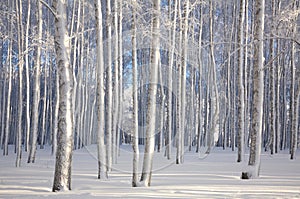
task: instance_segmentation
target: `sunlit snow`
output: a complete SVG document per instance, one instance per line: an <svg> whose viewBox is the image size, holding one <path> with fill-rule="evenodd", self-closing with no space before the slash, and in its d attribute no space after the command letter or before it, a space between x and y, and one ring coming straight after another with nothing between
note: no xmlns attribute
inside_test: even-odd
<svg viewBox="0 0 300 199"><path fill-rule="evenodd" d="M260 178L248 180L241 180L240 176L246 164L236 163L236 152L214 148L209 156L200 156L193 152L185 152L184 164L178 165L174 164L174 155L172 160L168 160L163 157L163 153L155 153L154 160L152 182L151 187L147 188L143 187L131 188L132 154L131 146L121 146L121 155L118 160L118 164L113 166L113 170L109 175L109 179L104 181L97 180L97 175L96 146L91 146L78 150L74 151L72 177L72 190L61 193L55 193L51 192L52 188L54 168L54 157L50 155L51 151L50 146L44 150L37 150L36 164L27 164L25 160L28 153L23 152L22 167L18 168L14 168L15 156L13 153L13 148L10 148L10 156L0 156L0 198L86 198L300 198L300 163L299 159L291 161L287 152L281 152L273 156L266 153L262 153Z"/></svg>

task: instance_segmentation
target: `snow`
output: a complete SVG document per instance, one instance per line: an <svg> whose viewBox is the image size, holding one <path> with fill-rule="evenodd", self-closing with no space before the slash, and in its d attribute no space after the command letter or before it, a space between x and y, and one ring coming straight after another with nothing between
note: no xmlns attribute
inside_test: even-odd
<svg viewBox="0 0 300 199"><path fill-rule="evenodd" d="M72 177L72 190L59 193L53 193L52 188L54 169L54 157L50 155L51 151L51 147L46 147L46 149L37 151L36 163L32 164L27 164L25 158L28 154L23 151L22 167L18 168L14 167L15 157L13 153L13 147L10 147L10 156L0 156L0 198L84 198L167 198L300 198L300 159L290 160L288 153L284 151L272 156L267 153L262 153L261 160L261 164L260 179L241 180L240 175L245 169L245 163L236 163L236 152L214 148L210 155L198 157L200 156L193 152L185 151L185 162L179 166L175 164L175 155L172 156L172 160L167 160L162 153L155 153L154 158L152 182L151 187L131 187L132 155L132 150L130 145L121 146L121 155L118 160L118 164L113 165L113 170L109 175L109 180L97 180L97 151L96 146L91 146L78 150L74 151ZM144 156L141 152L140 157ZM141 162L139 169L141 170ZM244 158L247 160L248 156Z"/></svg>

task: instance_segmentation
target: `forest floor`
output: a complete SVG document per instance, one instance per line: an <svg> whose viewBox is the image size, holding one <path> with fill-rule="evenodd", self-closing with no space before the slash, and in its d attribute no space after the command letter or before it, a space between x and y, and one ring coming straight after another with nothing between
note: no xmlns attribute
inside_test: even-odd
<svg viewBox="0 0 300 199"><path fill-rule="evenodd" d="M50 155L50 148L37 151L36 163L32 164L26 164L27 153L23 152L22 167L18 168L14 167L15 159L15 155L12 147L9 156L0 156L0 198L70 198L74 199L78 198L82 199L93 198L265 198L300 198L300 151L297 150L297 160L290 160L287 151L282 151L278 154L272 156L265 152L261 156L261 167L260 178L248 180L241 180L240 176L245 167L249 156L245 154L245 163L236 163L236 152L232 152L230 149L224 150L215 147L210 154L206 156L192 152L186 151L183 165L175 165L173 156L171 161L163 157L163 153L155 153L154 160L152 182L151 187L147 188L143 187L131 188L132 154L131 146L126 145L121 147L118 163L114 165L108 180L102 181L97 179L97 173L96 146L85 147L79 150L74 151L73 159L72 180L72 190L67 192L57 193L51 192L53 178L55 158ZM140 163L144 159L141 152Z"/></svg>

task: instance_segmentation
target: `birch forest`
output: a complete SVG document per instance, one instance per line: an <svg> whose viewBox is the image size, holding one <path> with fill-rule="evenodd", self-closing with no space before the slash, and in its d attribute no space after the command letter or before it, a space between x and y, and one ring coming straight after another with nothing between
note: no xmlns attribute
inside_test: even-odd
<svg viewBox="0 0 300 199"><path fill-rule="evenodd" d="M288 151L286 161L297 159L296 152L300 145L300 0L107 0L0 0L0 140L1 156L15 156L15 167L24 167L23 159L29 164L38 162L37 151L49 149L49 156L55 157L55 165L52 192L71 190L72 168L72 156L74 151L90 146L96 146L97 179L107 180L117 164L122 146L131 145L132 177L131 186L136 187L147 187L151 184L154 155L159 153L166 159L184 167L186 153L197 153L201 156L209 155L216 148L230 150L236 154L236 162L245 162L248 166L240 175L241 179L259 178L261 152L267 152L272 156L283 151Z"/></svg>

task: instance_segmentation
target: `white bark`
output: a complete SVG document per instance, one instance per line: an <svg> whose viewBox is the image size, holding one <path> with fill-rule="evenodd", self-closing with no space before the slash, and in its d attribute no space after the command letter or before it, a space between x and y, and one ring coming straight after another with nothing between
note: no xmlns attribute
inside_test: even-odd
<svg viewBox="0 0 300 199"><path fill-rule="evenodd" d="M169 58L168 77L168 100L167 127L167 132L168 130L167 139L167 146L166 150L168 160L169 159L171 159L172 143L172 112L173 106L172 102L173 92L173 76L172 78L173 70L174 57L175 45L176 28L177 12L177 7L178 1L176 0L174 2L174 10L173 8L174 13L172 24L172 29L170 33L169 39L170 44L169 55L168 60ZM172 5L171 7L171 2L173 1L169 0L169 20L172 20L171 17L171 11Z"/></svg>
<svg viewBox="0 0 300 199"><path fill-rule="evenodd" d="M292 42L291 57L291 71L292 75L291 84L291 124L292 131L291 134L291 154L290 159L295 159L297 147L298 127L298 122L296 121L300 119L297 117L299 110L299 106L297 106L298 102L297 98L300 91L299 87L300 79L298 76L298 80L299 78L297 92L296 89L296 83L297 85L296 78L296 62L295 58L296 50L296 44L293 40ZM293 29L292 34L293 32L293 37L295 38L297 34L297 15L294 20ZM297 7L296 0L294 0L293 5L294 12L296 13Z"/></svg>
<svg viewBox="0 0 300 199"><path fill-rule="evenodd" d="M106 3L106 32L107 36L106 43L107 44L106 49L106 59L107 61L105 69L106 71L106 90L105 88L106 94L106 116L105 120L106 124L105 126L106 138L106 148L107 152L106 156L107 160L107 170L111 172L112 162L112 52L111 43L112 45L111 38L112 38L111 33L112 23L111 25L112 20L111 11L111 0L107 0Z"/></svg>
<svg viewBox="0 0 300 199"><path fill-rule="evenodd" d="M180 78L181 78L181 127L181 132L177 132L181 134L180 147L180 163L183 163L184 153L184 141L186 122L186 118L185 114L186 110L186 74L188 58L188 54L187 50L188 46L188 26L189 6L189 0L186 0L184 6L184 16L183 21L184 19L182 36L183 34L182 43L182 55L181 59L182 73Z"/></svg>
<svg viewBox="0 0 300 199"><path fill-rule="evenodd" d="M177 146L176 153L176 164L180 164L181 162L182 146L181 142L182 138L182 133L183 129L182 124L182 113L181 115L182 108L181 110L182 102L181 97L183 96L181 95L182 89L182 80L181 75L182 77L182 71L181 62L179 61L180 63L178 64L177 87L176 109L176 148ZM179 30L179 44L178 51L181 52L182 46L182 25L181 6L181 1L179 1L178 4L178 10Z"/></svg>
<svg viewBox="0 0 300 199"><path fill-rule="evenodd" d="M149 89L147 117L146 126L146 136L145 151L144 156L143 167L141 179L141 185L146 186L150 186L151 182L152 170L153 159L155 140L155 119L156 109L155 104L156 106L157 84L158 80L157 75L159 64L159 48L160 44L159 41L160 13L160 0L153 0L152 25L152 32L151 55L150 66L151 66L150 70Z"/></svg>
<svg viewBox="0 0 300 199"><path fill-rule="evenodd" d="M60 191L71 190L71 170L72 162L73 140L73 132L74 128L73 117L73 93L74 81L72 72L70 64L70 39L68 35L67 27L66 0L53 0L53 6L56 10L55 29L55 45L57 64L58 73L59 81L59 101L58 124L58 138L56 158L54 179L52 191Z"/></svg>
<svg viewBox="0 0 300 199"><path fill-rule="evenodd" d="M132 52L132 66L133 86L132 90L133 98L133 131L132 133L133 137L133 141L132 145L133 149L133 171L132 182L132 186L135 187L138 185L138 176L139 155L138 134L138 75L137 56L137 52L136 45L137 47L136 30L137 30L136 25L136 16L137 4L136 0L132 0Z"/></svg>
<svg viewBox="0 0 300 199"><path fill-rule="evenodd" d="M19 64L19 90L18 109L18 119L16 141L16 150L17 154L16 161L16 167L22 166L21 165L22 145L22 125L23 105L23 57L22 55L23 51L23 37L22 12L22 0L18 0L20 1L16 1L16 5L18 18L17 17L18 25L18 44L19 54L18 58Z"/></svg>
<svg viewBox="0 0 300 199"><path fill-rule="evenodd" d="M12 36L13 20L11 19L10 18L11 22L8 29L11 39L9 42L8 47L8 55L7 59L8 63L8 87L7 94L6 113L5 131L4 138L4 146L3 155L8 155L8 144L9 132L11 131L10 127L11 127L10 123L11 113L11 102L12 84L12 72L13 68L12 63L12 51L13 46L12 44L13 40ZM13 6L12 4L12 8L13 10ZM13 2L12 3L13 5Z"/></svg>
<svg viewBox="0 0 300 199"><path fill-rule="evenodd" d="M119 52L119 78L119 96L119 109L117 135L117 141L116 145L117 145L116 153L119 154L120 138L121 131L122 127L122 123L123 103L123 64L122 37L122 33L123 11L123 0L119 0L119 18L118 23L119 21L118 35L119 41L118 39L119 46L118 44Z"/></svg>
<svg viewBox="0 0 300 199"><path fill-rule="evenodd" d="M119 44L118 39L119 41L118 34L118 1L114 0L114 91L113 95L114 97L114 106L113 115L112 134L112 155L113 163L117 163L117 135L118 127L119 107L119 62L118 55L119 57L118 50L119 52L118 46Z"/></svg>
<svg viewBox="0 0 300 199"><path fill-rule="evenodd" d="M52 155L54 155L56 154L57 146L57 140L58 124L58 120L59 102L59 83L58 72L56 69L56 73L55 90L56 95L55 102L53 120L53 126L52 143Z"/></svg>
<svg viewBox="0 0 300 199"><path fill-rule="evenodd" d="M38 33L37 37L38 45L36 51L36 59L34 73L34 79L33 100L32 108L31 125L32 123L31 130L31 142L29 154L27 163L34 163L35 159L37 144L38 129L39 115L40 92L40 67L41 63L42 41L41 43L42 37L42 6L41 1L37 0L37 15Z"/></svg>
<svg viewBox="0 0 300 199"><path fill-rule="evenodd" d="M104 134L105 128L104 113L105 109L104 98L104 73L103 50L103 46L102 19L101 0L95 0L95 7L96 27L96 31L97 37L96 35L97 51L97 128L97 138L98 160L98 179L106 179L107 177L106 158L106 154L104 140L105 132Z"/></svg>
<svg viewBox="0 0 300 199"><path fill-rule="evenodd" d="M25 63L26 73L25 71L26 77L26 125L25 144L25 150L26 152L29 148L29 144L30 128L31 130L30 123L30 84L29 69L30 71L29 64L29 54L27 53L25 53ZM28 0L27 15L27 21L25 35L25 50L28 51L29 45L29 34L30 24L31 6L31 0Z"/></svg>
<svg viewBox="0 0 300 199"><path fill-rule="evenodd" d="M243 58L244 58L243 54L244 44L244 28L245 4L245 0L240 0L239 20L238 35L238 46L239 44L238 53L238 83L238 155L237 162L241 162L243 161L244 151L244 139L245 131L244 133L245 127L245 106L244 85L244 62Z"/></svg>
<svg viewBox="0 0 300 199"><path fill-rule="evenodd" d="M253 108L252 125L250 126L251 138L250 154L248 163L249 167L248 171L242 174L242 178L255 178L259 177L260 160L261 150L261 143L262 125L263 103L263 93L264 83L263 78L264 80L263 64L264 60L263 53L263 46L264 20L264 16L265 0L255 1L255 15L254 22L255 26L254 33L254 54L253 73L254 71L253 80Z"/></svg>

